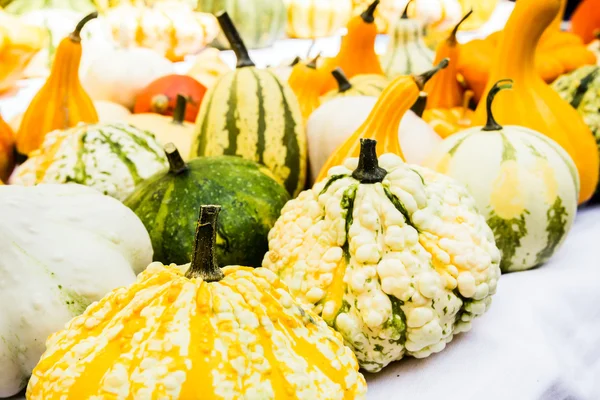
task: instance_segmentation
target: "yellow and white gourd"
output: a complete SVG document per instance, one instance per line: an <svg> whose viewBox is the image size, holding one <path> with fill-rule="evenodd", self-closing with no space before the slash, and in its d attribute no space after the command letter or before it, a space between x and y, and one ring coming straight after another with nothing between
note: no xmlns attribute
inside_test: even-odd
<svg viewBox="0 0 600 400"><path fill-rule="evenodd" d="M62 328L71 318L82 313L90 303L99 300L111 290L134 282L136 274L142 271L152 260L152 244L144 226L131 210L116 200L85 186L71 184L67 185L41 185L34 187L0 186L0 238L0 305L0 398L10 397L26 386L28 377L44 351L44 342L49 335Z"/></svg>
<svg viewBox="0 0 600 400"><path fill-rule="evenodd" d="M339 67L331 72L338 84L338 88L330 91L320 97L321 104L339 97L360 96L379 96L383 90L387 87L390 82L385 76L376 74L365 74L357 75L348 80L342 69Z"/></svg>
<svg viewBox="0 0 600 400"><path fill-rule="evenodd" d="M335 34L346 25L352 15L352 0L286 0L287 14L287 33L289 37L309 39L331 36Z"/></svg>

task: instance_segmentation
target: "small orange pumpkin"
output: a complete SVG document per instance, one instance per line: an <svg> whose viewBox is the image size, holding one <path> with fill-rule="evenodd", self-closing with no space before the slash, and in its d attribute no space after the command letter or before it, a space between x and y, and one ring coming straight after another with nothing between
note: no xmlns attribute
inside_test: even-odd
<svg viewBox="0 0 600 400"><path fill-rule="evenodd" d="M600 1L596 0L583 0L576 9L571 18L571 31L581 37L586 44L592 42L595 38L595 32L600 30Z"/></svg>
<svg viewBox="0 0 600 400"><path fill-rule="evenodd" d="M288 83L296 95L300 106L303 118L306 121L315 109L320 105L321 83L321 74L317 69L317 63L320 55L317 55L314 59L307 63L299 61L294 64L289 78Z"/></svg>

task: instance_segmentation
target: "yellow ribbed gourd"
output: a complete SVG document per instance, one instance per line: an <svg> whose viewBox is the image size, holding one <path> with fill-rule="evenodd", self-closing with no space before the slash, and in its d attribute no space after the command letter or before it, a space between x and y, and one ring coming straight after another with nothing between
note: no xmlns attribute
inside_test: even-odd
<svg viewBox="0 0 600 400"><path fill-rule="evenodd" d="M86 399L178 399L185 400L264 399L349 400L365 398L366 384L352 351L344 346L341 336L329 328L321 318L299 306L273 272L266 269L235 266L219 268L213 259L219 206L202 206L199 219L191 264L181 266L153 263L141 274L133 285L115 290L88 308L83 315L72 320L65 329L51 336L47 342L47 350L34 370L27 389L27 398L31 400Z"/></svg>
<svg viewBox="0 0 600 400"><path fill-rule="evenodd" d="M286 0L287 14L287 33L289 37L310 39L331 36L337 33L340 29L344 27L352 15L352 0Z"/></svg>

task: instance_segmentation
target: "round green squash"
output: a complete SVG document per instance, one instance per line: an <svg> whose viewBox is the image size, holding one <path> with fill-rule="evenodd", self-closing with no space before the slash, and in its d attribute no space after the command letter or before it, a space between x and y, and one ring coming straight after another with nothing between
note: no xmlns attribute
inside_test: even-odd
<svg viewBox="0 0 600 400"><path fill-rule="evenodd" d="M251 48L262 48L270 46L276 41L283 37L286 25L286 7L283 0L198 0L197 5L198 11L206 12L215 14L225 10L235 23L244 38L246 45ZM227 41L223 35L219 35L213 44L218 48L223 49L229 49Z"/></svg>
<svg viewBox="0 0 600 400"><path fill-rule="evenodd" d="M249 57L248 52L236 29L227 13L222 13L217 17L237 57L237 68L223 76L205 95L196 122L195 138L190 157L203 156L236 155L266 165L292 196L299 193L304 187L306 177L307 155L306 134L298 100L289 85L268 69L257 69Z"/></svg>
<svg viewBox="0 0 600 400"><path fill-rule="evenodd" d="M190 263L193 245L188 238L195 233L200 204L220 204L223 208L218 224L217 241L217 260L220 265L235 265L260 266L268 247L267 234L279 216L281 209L289 199L288 193L273 177L267 168L255 162L232 156L202 157L190 161L186 164L171 143L165 146L170 166L169 170L155 175L139 187L124 203L134 211L149 231L154 250L154 261L182 264Z"/></svg>

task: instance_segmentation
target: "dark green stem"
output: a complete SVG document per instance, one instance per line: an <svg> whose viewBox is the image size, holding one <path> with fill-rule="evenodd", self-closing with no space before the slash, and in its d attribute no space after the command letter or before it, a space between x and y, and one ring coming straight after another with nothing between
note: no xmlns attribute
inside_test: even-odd
<svg viewBox="0 0 600 400"><path fill-rule="evenodd" d="M496 82L489 92L487 98L486 103L487 121L486 125L481 129L484 131L498 131L503 129L501 125L497 123L493 115L492 111L492 107L494 99L498 92L505 89L511 89L513 81L510 79L504 79Z"/></svg>
<svg viewBox="0 0 600 400"><path fill-rule="evenodd" d="M187 100L185 96L179 94L177 95L176 104L173 114L173 123L180 125L184 123L187 104Z"/></svg>
<svg viewBox="0 0 600 400"><path fill-rule="evenodd" d="M226 11L223 11L217 14L217 18L220 26L237 58L236 68L250 67L254 67L255 65L249 55L249 53L238 31L230 17Z"/></svg>
<svg viewBox="0 0 600 400"><path fill-rule="evenodd" d="M292 62L291 61L290 67L293 67L298 64L301 60L302 59L298 56L296 56Z"/></svg>
<svg viewBox="0 0 600 400"><path fill-rule="evenodd" d="M165 153L169 163L170 169L169 167L169 172L176 175L181 173L187 170L187 166L185 162L182 158L176 146L172 143L167 143L164 147Z"/></svg>
<svg viewBox="0 0 600 400"><path fill-rule="evenodd" d="M428 98L428 93L421 91L418 98L414 104L411 108L411 112L412 110L417 116L422 117L426 108L426 106Z"/></svg>
<svg viewBox="0 0 600 400"><path fill-rule="evenodd" d="M473 12L472 8L468 13L464 15L460 21L456 24L448 38L447 41L451 46L455 46L458 42L457 41L457 36L456 38L459 29L463 22L471 16Z"/></svg>
<svg viewBox="0 0 600 400"><path fill-rule="evenodd" d="M439 64L432 69L413 77L416 83L420 90L422 90L427 82L438 72L443 69L447 67L449 63L449 58L443 58Z"/></svg>
<svg viewBox="0 0 600 400"><path fill-rule="evenodd" d="M89 21L98 17L98 12L96 11L87 15L77 24L75 29L69 36L70 40L71 40L76 43L80 43L81 41L81 32L83 28Z"/></svg>
<svg viewBox="0 0 600 400"><path fill-rule="evenodd" d="M409 6L412 2L412 0L409 0L406 5L404 9L402 14L401 19L409 19L408 14L408 10Z"/></svg>
<svg viewBox="0 0 600 400"><path fill-rule="evenodd" d="M313 59L306 64L306 66L310 68L315 69L317 68L317 63L320 57L321 57L321 53L318 53Z"/></svg>
<svg viewBox="0 0 600 400"><path fill-rule="evenodd" d="M361 14L361 17L365 23L372 23L375 21L374 14L380 2L380 0L375 0L374 2L370 4L368 8Z"/></svg>
<svg viewBox="0 0 600 400"><path fill-rule="evenodd" d="M340 67L335 68L331 73L337 82L338 84L338 89L339 93L343 93L351 89L352 85Z"/></svg>
<svg viewBox="0 0 600 400"><path fill-rule="evenodd" d="M352 177L364 184L370 184L382 182L387 174L387 171L379 166L376 151L376 147L377 141L372 139L360 139L360 150L358 166L352 173Z"/></svg>
<svg viewBox="0 0 600 400"><path fill-rule="evenodd" d="M218 215L222 206L214 205L203 205L200 209L199 219L197 225L194 245L190 267L185 275L188 278L200 278L206 282L216 282L224 279L224 274L216 262L215 250Z"/></svg>

